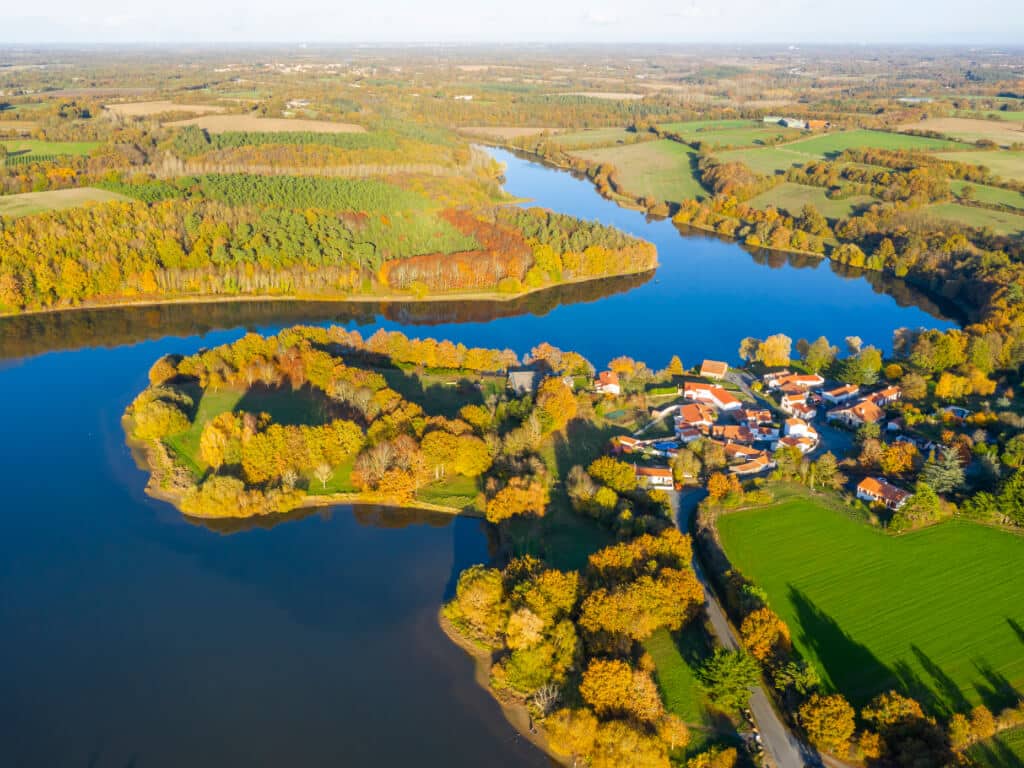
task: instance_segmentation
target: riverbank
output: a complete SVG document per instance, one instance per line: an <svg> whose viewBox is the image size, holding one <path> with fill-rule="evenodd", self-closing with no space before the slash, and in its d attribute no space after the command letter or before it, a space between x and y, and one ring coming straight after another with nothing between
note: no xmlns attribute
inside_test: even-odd
<svg viewBox="0 0 1024 768"><path fill-rule="evenodd" d="M36 316L89 310L187 305L222 304L254 302L365 304L388 303L403 304L509 302L564 286L587 284L610 278L633 277L649 275L656 271L658 264L654 268L640 271L622 271L588 277L567 279L533 288L527 288L513 293L493 291L451 292L419 296L410 292L400 293L309 295L248 294L244 295L199 295L177 298L153 298L103 302L85 302L71 306L60 306L14 312L0 312L0 319Z"/></svg>

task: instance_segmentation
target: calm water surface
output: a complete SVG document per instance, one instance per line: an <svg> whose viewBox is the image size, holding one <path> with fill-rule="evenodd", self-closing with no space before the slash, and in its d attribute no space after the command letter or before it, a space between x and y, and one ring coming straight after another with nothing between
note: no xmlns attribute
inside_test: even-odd
<svg viewBox="0 0 1024 768"><path fill-rule="evenodd" d="M541 339L579 351L599 364L625 352L660 367L676 352L688 363L706 355L733 359L740 337L781 331L797 337L858 335L884 347L896 326L949 326L935 306L898 283L840 276L825 263L799 268L784 258L762 264L738 246L707 237L681 237L668 222L651 223L598 197L588 183L496 152L509 163L508 190L555 209L612 223L657 243L662 265L654 276L563 289L504 305L366 306L267 304L77 313L0 323L0 401L3 405L0 475L4 489L0 515L0 765L7 766L411 766L543 766L547 760L519 740L488 696L473 683L471 662L439 632L434 615L460 569L488 558L486 537L477 521L414 516L386 510L346 508L243 530L214 530L184 521L171 507L143 496L144 479L124 445L119 419L126 404L145 384L148 365L166 351L187 352L237 338L245 326L269 330L295 322L340 322L369 331L381 326L523 352Z"/></svg>

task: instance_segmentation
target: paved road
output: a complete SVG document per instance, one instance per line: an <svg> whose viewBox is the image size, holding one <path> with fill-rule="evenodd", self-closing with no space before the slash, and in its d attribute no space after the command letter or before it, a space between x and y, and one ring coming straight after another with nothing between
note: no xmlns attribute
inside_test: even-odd
<svg viewBox="0 0 1024 768"><path fill-rule="evenodd" d="M823 766L822 757L812 748L802 743L792 732L779 716L763 686L758 686L752 693L749 705L756 726L760 732L767 763L776 768L803 768L807 766ZM695 572L704 590L707 612L713 632L720 645L731 650L739 649L739 641L696 558L693 564ZM704 494L703 490L698 489L670 494L678 527L686 534L689 530L689 522Z"/></svg>

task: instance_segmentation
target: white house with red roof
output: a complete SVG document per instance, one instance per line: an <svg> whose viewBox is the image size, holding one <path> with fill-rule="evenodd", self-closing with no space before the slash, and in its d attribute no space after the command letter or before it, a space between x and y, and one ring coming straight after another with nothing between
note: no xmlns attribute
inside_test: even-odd
<svg viewBox="0 0 1024 768"><path fill-rule="evenodd" d="M595 391L599 393L613 395L619 395L621 392L618 373L614 371L608 370L600 372L595 382Z"/></svg>
<svg viewBox="0 0 1024 768"><path fill-rule="evenodd" d="M857 498L873 503L880 503L891 510L898 510L913 494L890 483L885 479L880 477L867 477L858 484L856 490Z"/></svg>
<svg viewBox="0 0 1024 768"><path fill-rule="evenodd" d="M724 379L728 372L729 367L727 363L719 361L709 360L704 360L699 371L699 375L704 378L709 378L719 380Z"/></svg>
<svg viewBox="0 0 1024 768"><path fill-rule="evenodd" d="M639 485L646 488L672 489L675 486L671 469L658 467L647 467L635 466L635 475Z"/></svg>
<svg viewBox="0 0 1024 768"><path fill-rule="evenodd" d="M685 382L683 392L683 396L688 399L711 404L724 411L732 411L742 407L742 402L728 391L719 387L701 382Z"/></svg>

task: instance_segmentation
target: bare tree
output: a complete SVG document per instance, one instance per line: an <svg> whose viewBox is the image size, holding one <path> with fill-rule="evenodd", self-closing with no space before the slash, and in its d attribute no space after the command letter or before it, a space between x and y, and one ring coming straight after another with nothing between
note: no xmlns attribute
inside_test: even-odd
<svg viewBox="0 0 1024 768"><path fill-rule="evenodd" d="M558 686L553 683L547 683L536 691L532 696L532 700L542 717L548 715L558 703L560 699L560 690Z"/></svg>
<svg viewBox="0 0 1024 768"><path fill-rule="evenodd" d="M333 468L329 465L325 463L319 463L314 470L314 475L322 484L324 490L326 487L326 482L333 476Z"/></svg>
<svg viewBox="0 0 1024 768"><path fill-rule="evenodd" d="M298 480L298 474L294 469L289 467L282 472L281 479L282 485L286 488L290 490L294 488Z"/></svg>

